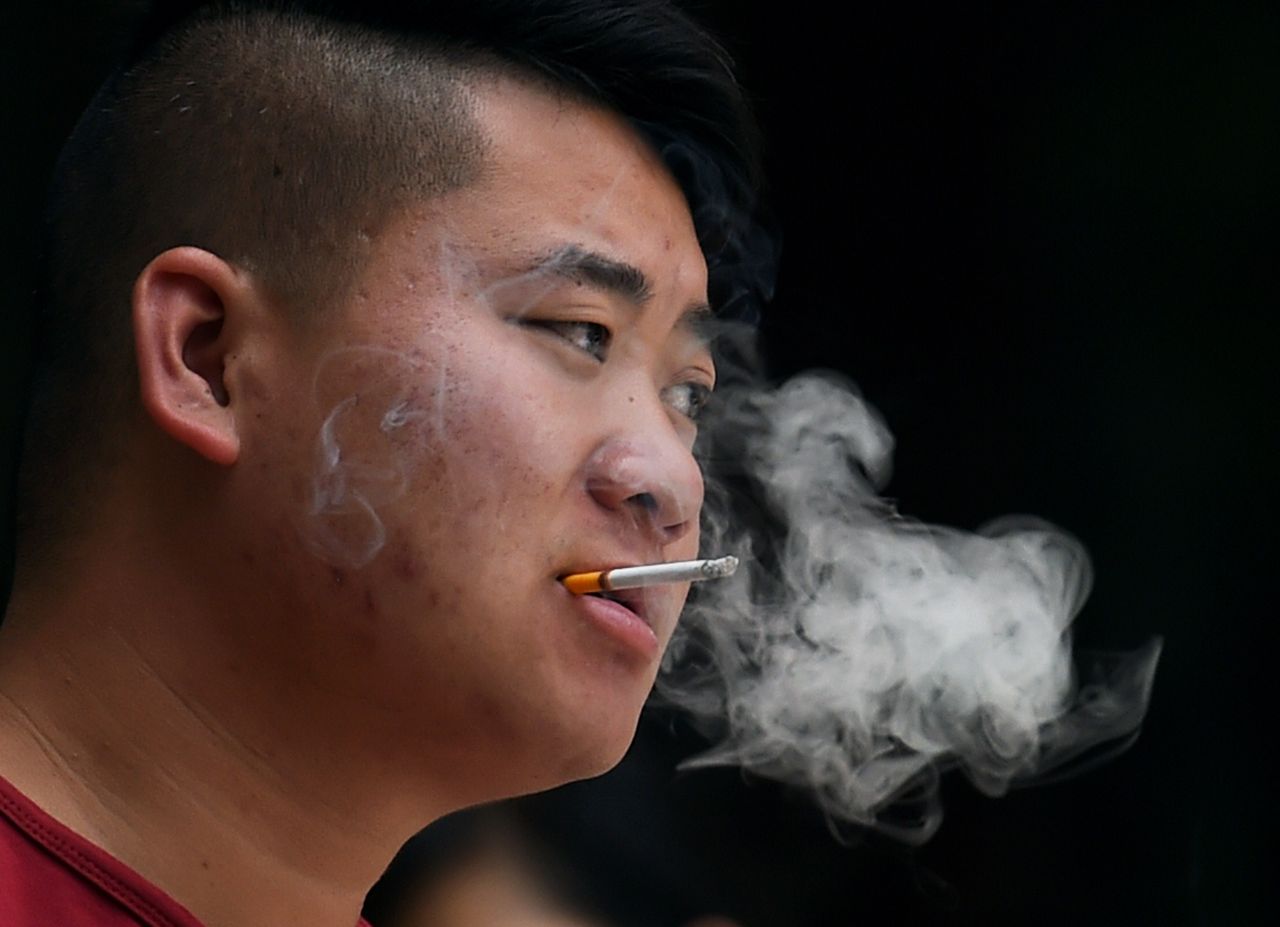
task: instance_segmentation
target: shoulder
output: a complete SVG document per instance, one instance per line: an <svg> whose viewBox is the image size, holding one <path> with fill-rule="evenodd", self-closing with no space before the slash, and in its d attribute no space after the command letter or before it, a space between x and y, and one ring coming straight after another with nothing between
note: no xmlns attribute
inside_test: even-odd
<svg viewBox="0 0 1280 927"><path fill-rule="evenodd" d="M111 856L55 821L4 779L0 777L0 924L4 927L134 927L201 927L185 910Z"/></svg>

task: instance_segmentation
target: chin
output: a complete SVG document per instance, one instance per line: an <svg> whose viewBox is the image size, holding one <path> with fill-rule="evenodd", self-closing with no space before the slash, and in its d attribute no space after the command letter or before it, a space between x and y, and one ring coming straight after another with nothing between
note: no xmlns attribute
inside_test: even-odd
<svg viewBox="0 0 1280 927"><path fill-rule="evenodd" d="M509 785L502 793L483 796L479 801L488 801L519 797L551 790L578 781L595 778L608 772L618 765L630 744L629 740L621 748L591 755L580 755L549 768L543 768Z"/></svg>
<svg viewBox="0 0 1280 927"><path fill-rule="evenodd" d="M605 731L595 730L589 740L583 737L584 729L576 731L577 736L561 751L551 767L546 770L546 780L529 791L540 791L580 780L593 778L609 772L622 760L633 742L638 721L638 711L624 724L614 725L612 730Z"/></svg>
<svg viewBox="0 0 1280 927"><path fill-rule="evenodd" d="M630 748L634 740L636 725L633 724L624 739L620 739L611 745L608 749L600 751L583 764L577 779L592 778L607 773L619 764Z"/></svg>

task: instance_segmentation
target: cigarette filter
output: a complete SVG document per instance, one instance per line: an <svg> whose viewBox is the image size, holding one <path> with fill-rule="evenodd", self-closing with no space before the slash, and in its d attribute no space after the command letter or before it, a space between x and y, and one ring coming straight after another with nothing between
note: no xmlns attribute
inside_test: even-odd
<svg viewBox="0 0 1280 927"><path fill-rule="evenodd" d="M734 574L739 560L733 556L725 556L721 558L653 564L574 574L563 577L561 581L569 591L579 595L607 591L690 581L699 581L726 577Z"/></svg>

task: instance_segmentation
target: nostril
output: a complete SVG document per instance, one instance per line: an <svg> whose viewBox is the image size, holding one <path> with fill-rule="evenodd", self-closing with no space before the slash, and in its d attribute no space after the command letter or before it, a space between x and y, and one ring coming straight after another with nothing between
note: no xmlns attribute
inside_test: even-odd
<svg viewBox="0 0 1280 927"><path fill-rule="evenodd" d="M642 492L630 496L627 501L647 514L652 516L657 514L659 508L659 504L658 500L654 494L647 492Z"/></svg>
<svg viewBox="0 0 1280 927"><path fill-rule="evenodd" d="M627 496L625 500L625 509L631 521L647 533L658 535L665 534L662 522L661 502L655 494L647 492L640 492Z"/></svg>
<svg viewBox="0 0 1280 927"><path fill-rule="evenodd" d="M632 522L663 544L667 544L683 535L687 530L689 524L680 518L674 499L664 505L664 499L655 493L643 492L630 495L625 499Z"/></svg>
<svg viewBox="0 0 1280 927"><path fill-rule="evenodd" d="M695 517L701 502L702 489L701 478L691 457L661 451L621 442L608 442L589 460L585 475L585 488L592 499L605 510L625 519L647 539L665 545L683 536L697 525L688 519Z"/></svg>

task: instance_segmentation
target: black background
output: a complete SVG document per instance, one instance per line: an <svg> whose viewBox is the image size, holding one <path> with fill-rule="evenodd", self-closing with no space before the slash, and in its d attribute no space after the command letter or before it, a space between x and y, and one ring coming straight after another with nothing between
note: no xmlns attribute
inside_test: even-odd
<svg viewBox="0 0 1280 927"><path fill-rule="evenodd" d="M891 492L907 515L971 528L1000 513L1031 512L1061 524L1086 541L1096 562L1096 590L1075 627L1079 647L1126 650L1160 634L1166 643L1145 732L1126 755L1082 777L992 801L949 779L946 822L932 843L910 852L879 841L843 848L797 797L724 771L681 775L668 829L652 825L653 854L702 860L688 870L750 927L868 923L1246 924L1270 922L1276 899L1273 654L1266 631L1277 613L1271 590L1276 377L1280 158L1280 6L1202 3L901 4L845 8L814 3L702 3L702 14L733 50L765 127L773 202L784 236L777 295L763 326L769 361L778 376L817 365L845 370L886 418L899 440ZM8 4L3 14L4 294L0 338L0 433L8 462L22 397L31 229L56 148L102 75L130 9L120 2ZM657 754L669 748L661 718L644 726ZM598 794L626 787L627 768Z"/></svg>

